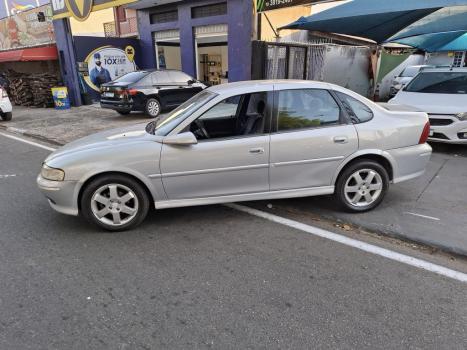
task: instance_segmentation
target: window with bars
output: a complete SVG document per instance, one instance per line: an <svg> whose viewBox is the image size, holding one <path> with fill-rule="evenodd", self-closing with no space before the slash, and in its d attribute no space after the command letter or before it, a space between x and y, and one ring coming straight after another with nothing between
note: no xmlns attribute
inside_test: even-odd
<svg viewBox="0 0 467 350"><path fill-rule="evenodd" d="M174 22L178 21L178 10L174 9L176 10L173 10L161 12L152 13L150 16L150 23L152 24L161 23Z"/></svg>
<svg viewBox="0 0 467 350"><path fill-rule="evenodd" d="M226 15L227 13L227 2L222 2L224 3L220 3L209 5L194 7L191 10L192 19L193 18L200 18L213 16Z"/></svg>
<svg viewBox="0 0 467 350"><path fill-rule="evenodd" d="M463 63L464 55L465 53L463 51L459 51L454 53L453 63L453 67L462 67Z"/></svg>

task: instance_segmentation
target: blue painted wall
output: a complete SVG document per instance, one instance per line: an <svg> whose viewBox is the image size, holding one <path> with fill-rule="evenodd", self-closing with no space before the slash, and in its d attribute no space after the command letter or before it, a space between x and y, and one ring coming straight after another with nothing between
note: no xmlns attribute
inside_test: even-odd
<svg viewBox="0 0 467 350"><path fill-rule="evenodd" d="M142 48L145 53L142 64L144 68L156 68L156 60L153 36L153 32L176 29L180 30L180 39L182 70L188 74L195 76L196 72L194 27L199 26L221 24L228 24L229 81L238 81L251 79L251 44L252 22L252 4L251 0L231 0L227 1L228 7L228 11L227 15L191 19L191 7L220 2L218 0L204 1L183 1L177 6L179 15L178 21L169 23L150 24L149 14L156 8L142 10L138 11L139 30Z"/></svg>

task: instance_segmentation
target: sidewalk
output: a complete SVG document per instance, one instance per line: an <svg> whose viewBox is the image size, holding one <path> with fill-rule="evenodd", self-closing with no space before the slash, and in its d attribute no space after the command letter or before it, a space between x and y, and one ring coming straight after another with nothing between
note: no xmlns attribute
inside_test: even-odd
<svg viewBox="0 0 467 350"><path fill-rule="evenodd" d="M139 113L123 116L114 111L106 109L101 109L99 105L95 104L88 106L83 106L66 110L57 110L49 108L34 108L30 107L14 106L13 113L13 119L9 122L0 121L0 130L5 129L11 132L22 134L52 143L58 145L62 145L74 140L102 130L145 122L149 122L151 118Z"/></svg>
<svg viewBox="0 0 467 350"><path fill-rule="evenodd" d="M380 207L373 211L361 214L349 214L336 210L334 204L329 197L317 197L272 201L273 208L299 211L304 215L327 217L338 222L347 223L366 230L421 243L448 251L467 256L467 197L463 191L467 182L467 146L433 145L434 153L426 173L418 179L392 186L385 200ZM64 144L81 137L103 130L150 121L148 117L141 114L120 115L116 112L102 109L96 105L74 108L67 111L58 111L51 109L42 109L15 107L12 122L0 122L0 130L5 129L10 132L19 133L58 145ZM258 202L253 206L263 206L268 203Z"/></svg>

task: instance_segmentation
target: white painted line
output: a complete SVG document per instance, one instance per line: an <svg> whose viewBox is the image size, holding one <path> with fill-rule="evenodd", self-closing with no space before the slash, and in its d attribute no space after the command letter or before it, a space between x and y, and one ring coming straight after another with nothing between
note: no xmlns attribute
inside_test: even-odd
<svg viewBox="0 0 467 350"><path fill-rule="evenodd" d="M406 214L419 217L432 220L436 221L440 221L440 219L435 217L427 216L420 214L409 212L404 212L404 214Z"/></svg>
<svg viewBox="0 0 467 350"><path fill-rule="evenodd" d="M467 274L409 256L357 240L322 229L272 214L238 204L226 204L227 207L243 212L277 223L320 237L359 249L366 252L377 255L396 261L425 270L466 283L467 283Z"/></svg>
<svg viewBox="0 0 467 350"><path fill-rule="evenodd" d="M18 141L31 145L44 149L50 151L54 151L57 149L50 147L31 141L27 140L23 138L18 137L0 132L0 135Z"/></svg>

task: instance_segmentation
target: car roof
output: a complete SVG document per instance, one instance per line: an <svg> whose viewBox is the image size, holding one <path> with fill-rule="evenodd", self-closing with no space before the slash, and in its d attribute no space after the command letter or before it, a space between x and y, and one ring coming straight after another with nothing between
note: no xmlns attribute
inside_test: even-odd
<svg viewBox="0 0 467 350"><path fill-rule="evenodd" d="M321 82L316 81L300 80L252 80L250 81L243 81L224 84L216 85L209 87L208 90L217 94L242 93L243 90L254 91L256 90L261 91L262 89L267 90L271 90L272 85L279 90L282 89L307 88L313 88L330 89L332 86L332 84Z"/></svg>

